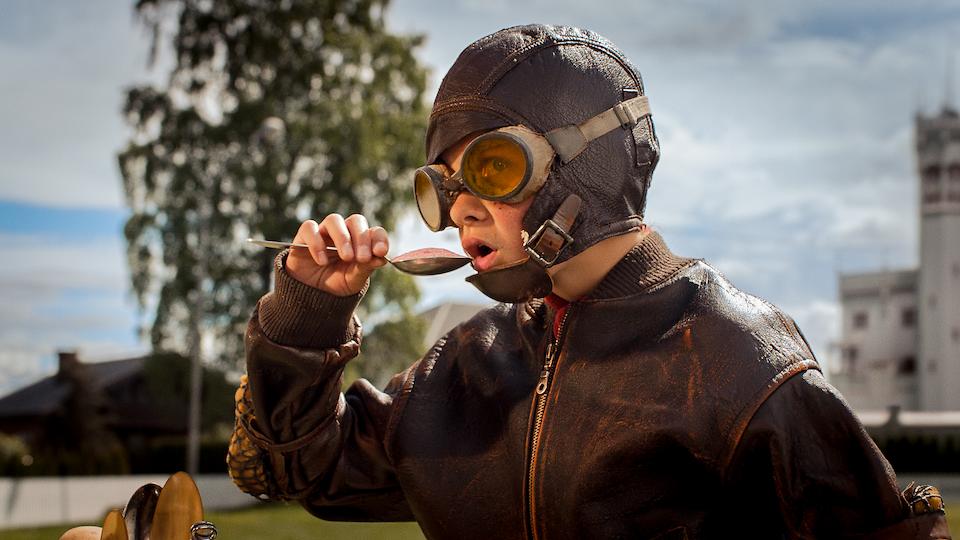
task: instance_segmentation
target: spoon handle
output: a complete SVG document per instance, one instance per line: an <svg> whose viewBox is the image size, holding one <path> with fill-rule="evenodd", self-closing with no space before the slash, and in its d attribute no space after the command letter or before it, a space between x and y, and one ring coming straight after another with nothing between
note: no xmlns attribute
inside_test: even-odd
<svg viewBox="0 0 960 540"><path fill-rule="evenodd" d="M288 247L298 247L307 248L307 244L298 243L277 241L248 238L247 242L263 247L278 249L284 249ZM336 250L336 248L327 247L328 250Z"/></svg>
<svg viewBox="0 0 960 540"><path fill-rule="evenodd" d="M288 242L267 240L248 238L247 242L263 247L277 249L284 249L290 247L308 248L307 244ZM336 257L338 254L337 248L333 246L326 246L326 251L331 252L330 255ZM384 257L383 258L390 262L390 258Z"/></svg>

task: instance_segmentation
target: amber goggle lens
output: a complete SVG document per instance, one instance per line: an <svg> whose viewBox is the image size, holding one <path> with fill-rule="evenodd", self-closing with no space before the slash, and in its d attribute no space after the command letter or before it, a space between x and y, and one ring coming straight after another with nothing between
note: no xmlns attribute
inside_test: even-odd
<svg viewBox="0 0 960 540"><path fill-rule="evenodd" d="M418 170L415 175L415 198L421 215L428 227L432 230L436 231L440 230L442 218L442 210L438 193L431 181L426 172Z"/></svg>
<svg viewBox="0 0 960 540"><path fill-rule="evenodd" d="M488 137L483 137L474 142L465 154L461 166L461 170L464 183L470 191L481 197L493 199L504 199L518 192L522 187L528 173L528 161L526 153L519 142L506 135L496 134Z"/></svg>

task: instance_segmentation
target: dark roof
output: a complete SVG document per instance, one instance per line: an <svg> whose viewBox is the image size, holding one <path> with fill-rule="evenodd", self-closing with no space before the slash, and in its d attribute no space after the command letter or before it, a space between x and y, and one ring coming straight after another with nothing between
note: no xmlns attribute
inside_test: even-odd
<svg viewBox="0 0 960 540"><path fill-rule="evenodd" d="M10 394L0 399L0 418L47 415L56 411L68 396L69 386L63 379L54 374ZM134 358L94 363L82 363L89 381L95 391L100 391L113 384L136 374L142 370L145 362L145 357Z"/></svg>

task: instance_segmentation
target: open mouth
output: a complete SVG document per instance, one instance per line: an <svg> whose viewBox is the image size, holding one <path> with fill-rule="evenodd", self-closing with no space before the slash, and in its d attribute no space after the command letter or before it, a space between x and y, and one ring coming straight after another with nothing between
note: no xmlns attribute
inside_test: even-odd
<svg viewBox="0 0 960 540"><path fill-rule="evenodd" d="M467 239L464 243L464 251L473 259L472 264L477 271L483 271L493 267L497 254L497 250L493 247L477 239Z"/></svg>

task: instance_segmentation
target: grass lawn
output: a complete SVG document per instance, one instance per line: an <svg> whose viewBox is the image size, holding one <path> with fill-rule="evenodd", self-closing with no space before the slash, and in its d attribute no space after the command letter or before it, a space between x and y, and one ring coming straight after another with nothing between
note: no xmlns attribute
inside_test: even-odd
<svg viewBox="0 0 960 540"><path fill-rule="evenodd" d="M312 540L319 539L330 540L345 539L368 540L423 540L422 535L416 523L400 523L378 524L327 522L313 517L297 505L263 504L250 509L230 512L212 512L205 517L216 524L220 532L219 538L223 540ZM4 530L1 537L5 540L56 540L69 526ZM949 527L955 537L960 531L960 506L947 503Z"/></svg>
<svg viewBox="0 0 960 540"><path fill-rule="evenodd" d="M356 539L361 540L423 540L422 534L416 523L347 523L323 521L309 514L298 505L264 504L248 509L228 512L209 512L204 517L218 526L221 540L318 540ZM55 526L38 528L3 530L0 535L4 540L55 540L66 530L73 526ZM100 525L100 523L91 523L87 525Z"/></svg>

